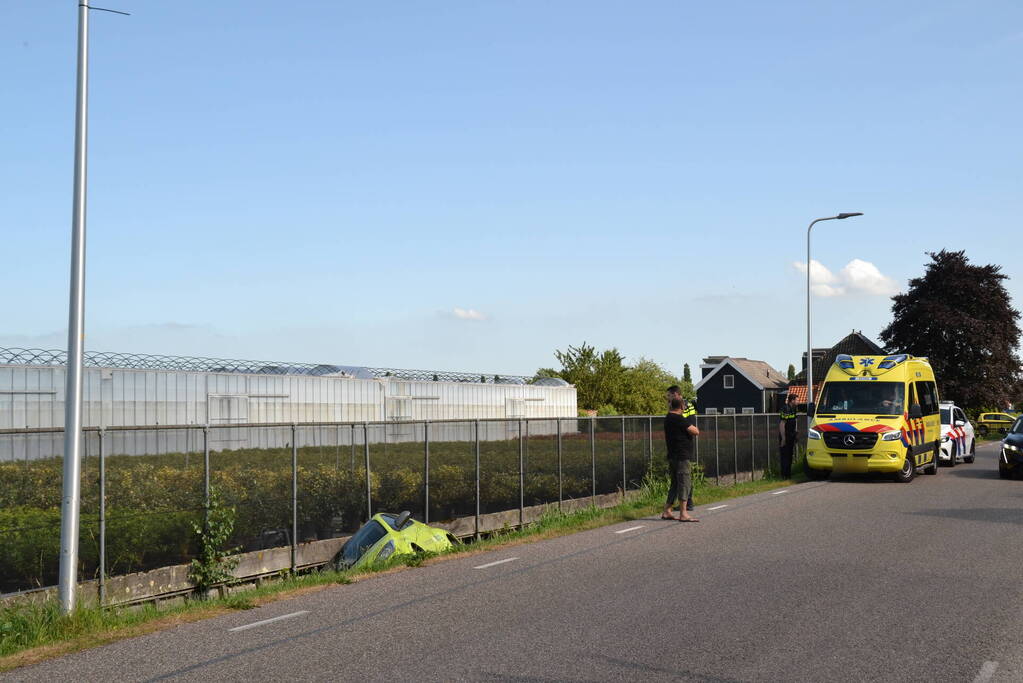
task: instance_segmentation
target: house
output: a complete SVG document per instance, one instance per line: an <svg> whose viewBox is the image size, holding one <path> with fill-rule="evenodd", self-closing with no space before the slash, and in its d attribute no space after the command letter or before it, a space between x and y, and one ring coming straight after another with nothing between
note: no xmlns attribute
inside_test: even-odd
<svg viewBox="0 0 1023 683"><path fill-rule="evenodd" d="M836 358L839 354L860 355L886 355L886 351L859 331L853 329L851 333L830 348L816 348L812 349L813 364L814 398L819 395L822 383L829 369L834 363ZM805 408L807 393L807 379L806 375L807 355L805 351L802 356L802 369L788 385L788 393L794 393L797 398L797 403Z"/></svg>
<svg viewBox="0 0 1023 683"><path fill-rule="evenodd" d="M704 359L701 365L702 377L695 387L697 395L697 410L703 414L762 413L776 411L778 393L787 386L787 378L765 362L740 357L712 356Z"/></svg>

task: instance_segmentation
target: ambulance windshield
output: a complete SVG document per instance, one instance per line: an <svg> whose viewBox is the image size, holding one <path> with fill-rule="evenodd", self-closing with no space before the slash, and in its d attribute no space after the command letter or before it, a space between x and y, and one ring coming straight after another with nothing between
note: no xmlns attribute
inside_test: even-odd
<svg viewBox="0 0 1023 683"><path fill-rule="evenodd" d="M902 415L904 410L904 385L900 382L854 381L826 382L817 409L817 413L851 414Z"/></svg>

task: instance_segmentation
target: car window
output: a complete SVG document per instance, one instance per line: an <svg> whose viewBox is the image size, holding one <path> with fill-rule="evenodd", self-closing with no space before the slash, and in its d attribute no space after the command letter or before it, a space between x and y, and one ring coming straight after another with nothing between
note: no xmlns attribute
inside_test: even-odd
<svg viewBox="0 0 1023 683"><path fill-rule="evenodd" d="M939 410L938 398L934 382L927 381L915 382L917 392L923 415L930 415L937 414Z"/></svg>
<svg viewBox="0 0 1023 683"><path fill-rule="evenodd" d="M940 418L941 424L951 424L951 419L950 410L947 408L942 408L940 412Z"/></svg>
<svg viewBox="0 0 1023 683"><path fill-rule="evenodd" d="M1011 432L1015 434L1019 434L1023 433L1023 417L1019 417L1016 421L1011 430Z"/></svg>
<svg viewBox="0 0 1023 683"><path fill-rule="evenodd" d="M387 533L383 526L372 519L346 542L342 550L342 562L348 566L355 564L361 556Z"/></svg>
<svg viewBox="0 0 1023 683"><path fill-rule="evenodd" d="M961 409L955 407L954 412L955 420L960 421L966 422L968 421L965 415Z"/></svg>
<svg viewBox="0 0 1023 683"><path fill-rule="evenodd" d="M995 417L1000 421L1011 421L1013 420L1012 416L1011 416L1004 414L1000 414Z"/></svg>

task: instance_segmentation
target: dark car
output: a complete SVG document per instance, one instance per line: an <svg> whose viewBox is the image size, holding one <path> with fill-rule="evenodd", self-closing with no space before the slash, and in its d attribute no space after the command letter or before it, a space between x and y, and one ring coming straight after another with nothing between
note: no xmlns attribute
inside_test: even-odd
<svg viewBox="0 0 1023 683"><path fill-rule="evenodd" d="M1023 417L1018 417L1002 441L999 463L999 474L1001 478L1009 478L1023 471Z"/></svg>

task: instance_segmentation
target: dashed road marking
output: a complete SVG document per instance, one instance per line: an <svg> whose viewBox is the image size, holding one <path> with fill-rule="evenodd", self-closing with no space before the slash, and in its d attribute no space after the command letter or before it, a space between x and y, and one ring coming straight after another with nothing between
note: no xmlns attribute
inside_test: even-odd
<svg viewBox="0 0 1023 683"><path fill-rule="evenodd" d="M974 680L974 683L984 683L990 681L998 667L998 662L989 661L985 661L980 671Z"/></svg>
<svg viewBox="0 0 1023 683"><path fill-rule="evenodd" d="M728 507L728 505L727 504L724 504L708 508L708 511L712 511L722 509Z"/></svg>
<svg viewBox="0 0 1023 683"><path fill-rule="evenodd" d="M483 569L491 567L520 559L516 557L512 557L474 567L474 569Z"/></svg>
<svg viewBox="0 0 1023 683"><path fill-rule="evenodd" d="M772 495L778 495L783 494L788 492L788 490L782 490L778 491L775 491L770 494Z"/></svg>
<svg viewBox="0 0 1023 683"><path fill-rule="evenodd" d="M268 619L229 629L227 630L230 632L234 632L241 631L269 624L275 622L300 616L308 613L309 612L304 610Z"/></svg>
<svg viewBox="0 0 1023 683"><path fill-rule="evenodd" d="M645 528L643 527L645 526L641 525L640 526L636 526L620 530L613 532L616 534L621 534L640 529Z"/></svg>

